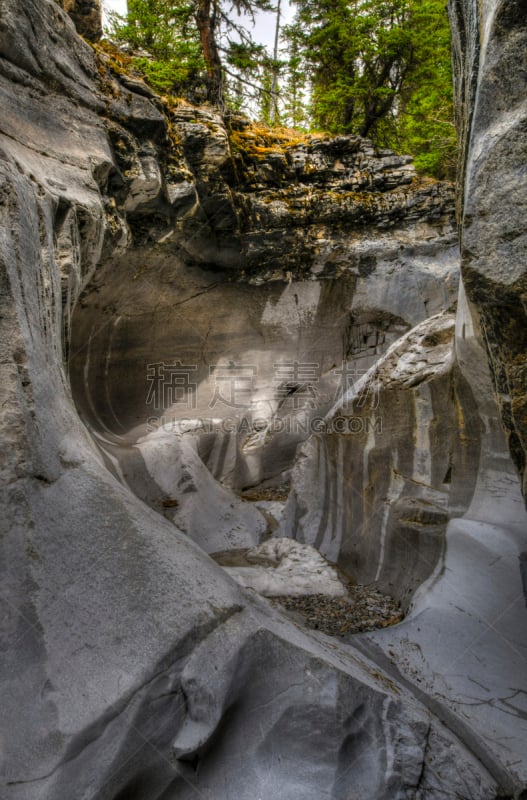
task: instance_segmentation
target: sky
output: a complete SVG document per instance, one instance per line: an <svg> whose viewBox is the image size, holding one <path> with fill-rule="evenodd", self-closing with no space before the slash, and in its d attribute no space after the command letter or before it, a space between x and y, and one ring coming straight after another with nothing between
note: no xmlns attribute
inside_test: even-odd
<svg viewBox="0 0 527 800"><path fill-rule="evenodd" d="M275 14L259 12L256 17L256 25L252 32L254 40L258 43L265 44L268 48L272 50L274 42L275 20ZM113 10L122 14L126 13L126 0L103 0L103 5L106 10ZM288 0L282 3L283 11L281 24L285 24L291 21L294 11Z"/></svg>

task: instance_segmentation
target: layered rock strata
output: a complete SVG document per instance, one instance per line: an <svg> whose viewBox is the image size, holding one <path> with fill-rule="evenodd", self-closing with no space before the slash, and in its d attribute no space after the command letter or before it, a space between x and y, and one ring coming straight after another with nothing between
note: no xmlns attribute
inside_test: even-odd
<svg viewBox="0 0 527 800"><path fill-rule="evenodd" d="M237 117L230 120L230 128L213 112L181 105L160 118L158 132L110 127L116 163L105 188L111 194L112 226L124 238L91 279L77 308L71 338L70 373L76 401L87 422L108 440L115 436L129 444L167 431L165 447L174 439L171 421L196 419L198 453L215 477L240 490L267 481L286 481L298 443L307 437L314 418L330 409L343 386L364 372L394 340L423 319L455 304L458 282L458 257L453 220L453 194L450 185L417 178L408 158L374 150L370 142L352 137L304 137L300 142L251 129ZM114 78L111 90L118 94L124 89ZM170 388L170 375L183 386Z"/></svg>

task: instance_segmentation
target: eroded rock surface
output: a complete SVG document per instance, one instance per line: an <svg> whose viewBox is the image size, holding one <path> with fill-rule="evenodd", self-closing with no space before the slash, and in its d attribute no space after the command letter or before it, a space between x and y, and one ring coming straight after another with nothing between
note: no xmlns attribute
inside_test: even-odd
<svg viewBox="0 0 527 800"><path fill-rule="evenodd" d="M500 621L502 639L523 654L514 597L499 593L489 561L499 563L499 585L514 595L513 564L519 541L518 488L496 420L489 376L482 370L477 322L467 302L458 318L458 356L452 358L449 315L457 290L452 188L415 179L409 161L349 137L250 148L244 123L234 120L231 132L215 113L186 106L166 108L138 78L112 71L112 58L83 44L55 0L3 0L0 39L1 298L0 431L2 435L2 649L3 729L2 796L9 800L141 800L259 798L348 800L353 793L372 800L496 797L498 792L519 795L524 786L520 659L496 659L495 639L481 651L478 642ZM229 488L276 480L281 487L309 430L282 439L264 426L278 417L334 417L339 368L348 363L364 377L383 353L391 373L378 397L401 399L385 408L405 470L405 504L397 519L437 538L429 566L410 564L403 594L429 574L429 605L414 607L429 614L429 639L419 638L419 618L361 640L361 649L301 629L234 583L203 551L256 544L271 523L264 506L239 500ZM211 365L232 362L262 368L252 398L265 408L264 425L210 435L198 427L218 412L210 407ZM196 406L183 414L177 396L149 405L145 366L178 360L197 369ZM451 632L446 655L469 639L475 680L499 702L472 701L454 669L442 685L437 673L447 667L437 644L436 630ZM393 485L387 444L372 439L362 451L363 467L381 476L369 491L388 515L397 504L382 488ZM383 520L372 519L370 546L387 582L402 571L394 537L378 542ZM273 382L275 363L314 363L320 352L318 391L299 391L307 380ZM325 503L337 524L356 472L325 460L333 473L338 507ZM456 445L454 428L433 440L432 408L450 420L459 401L457 420L469 420ZM356 548L354 525L344 531L337 559ZM347 436L333 450L355 459ZM420 469L431 485L408 491ZM303 401L285 412L279 401L297 395ZM161 416L169 418L168 440L159 433ZM455 592L437 578L443 572L453 579ZM427 461L425 442L435 440L435 452ZM479 671L488 668L494 679L488 687ZM486 597L484 612L468 602ZM262 431L265 447L252 447ZM235 417L228 407L217 418ZM184 415L191 434L181 433Z"/></svg>
<svg viewBox="0 0 527 800"><path fill-rule="evenodd" d="M526 227L527 185L525 179L525 164L527 156L527 125L526 56L527 30L526 10L524 2L486 3L482 8L471 0L451 0L450 9L453 30L458 114L458 126L462 133L464 180L461 186L460 218L462 222L462 270L467 293L477 310L511 455L523 481L523 494L527 495L526 473L527 431L527 323L525 305L527 286L527 257Z"/></svg>
<svg viewBox="0 0 527 800"><path fill-rule="evenodd" d="M296 596L319 594L335 597L346 597L347 590L334 567L321 556L319 551L309 545L302 544L289 538L277 537L248 550L245 555L248 566L225 566L226 571L241 585L253 589L263 596L269 597L285 595Z"/></svg>
<svg viewBox="0 0 527 800"><path fill-rule="evenodd" d="M232 119L230 133L221 118L213 112L182 105L168 111L155 137L150 130L111 129L117 166L106 186L121 243L93 276L75 312L69 370L76 401L85 419L107 439L114 437L131 444L164 428L169 442L173 420L196 420L199 455L216 478L239 490L288 475L299 442L308 436L313 418L330 409L344 384L363 373L402 333L430 315L455 305L458 283L458 255L453 219L453 187L417 178L408 158L375 151L370 142L352 137L309 137L301 141L264 139L266 146L255 144L238 118ZM123 91L114 79L113 92ZM167 140L167 125L174 134Z"/></svg>
<svg viewBox="0 0 527 800"><path fill-rule="evenodd" d="M282 533L312 544L331 560L336 561L363 583L375 582L406 605L419 584L434 570L443 552L445 529L450 515L458 515L471 499L479 466L481 431L472 393L454 363L454 316L441 314L425 321L398 340L358 381L327 416L323 433L312 435L303 448L293 470L291 495L285 512ZM466 433L460 442L460 429Z"/></svg>

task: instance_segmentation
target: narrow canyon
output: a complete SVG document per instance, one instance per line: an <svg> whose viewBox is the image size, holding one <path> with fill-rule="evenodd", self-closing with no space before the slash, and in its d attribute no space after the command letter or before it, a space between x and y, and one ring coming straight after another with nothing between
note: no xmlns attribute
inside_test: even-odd
<svg viewBox="0 0 527 800"><path fill-rule="evenodd" d="M117 49L100 47L101 13L98 0L0 0L0 261L1 609L2 762L0 796L6 800L523 800L527 798L527 123L527 7L524 0L449 0L460 155L457 185L418 175L411 159L356 136L272 131L243 116L160 96L124 69ZM324 614L341 614L347 594L365 609L338 625L311 619L314 598L324 598Z"/></svg>

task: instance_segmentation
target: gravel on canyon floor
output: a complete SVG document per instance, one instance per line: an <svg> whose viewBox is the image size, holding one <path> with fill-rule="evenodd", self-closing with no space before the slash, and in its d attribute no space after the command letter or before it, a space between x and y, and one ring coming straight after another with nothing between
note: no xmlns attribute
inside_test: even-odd
<svg viewBox="0 0 527 800"><path fill-rule="evenodd" d="M404 616L400 606L394 598L381 592L373 585L368 586L354 583L352 577L339 569L340 578L348 593L347 597L333 597L327 594L286 595L267 597L268 601L291 617L296 622L329 635L343 637L390 626L401 622ZM223 567L254 567L255 563L250 550L245 548L213 553L212 558Z"/></svg>
<svg viewBox="0 0 527 800"><path fill-rule="evenodd" d="M286 484L274 487L267 487L255 489L249 489L240 494L241 499L249 502L268 501L274 501L285 502L288 498L290 490L290 486Z"/></svg>
<svg viewBox="0 0 527 800"><path fill-rule="evenodd" d="M403 620L403 612L393 598L367 586L357 584L349 587L349 598L337 598L321 595L286 596L269 598L273 605L283 608L308 627L333 636L340 636L369 631L393 625Z"/></svg>

